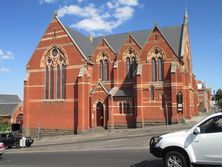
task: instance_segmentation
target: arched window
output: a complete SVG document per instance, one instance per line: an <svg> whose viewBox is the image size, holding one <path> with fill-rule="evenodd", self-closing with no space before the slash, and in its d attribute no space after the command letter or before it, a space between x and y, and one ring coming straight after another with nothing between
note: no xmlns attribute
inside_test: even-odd
<svg viewBox="0 0 222 167"><path fill-rule="evenodd" d="M66 81L66 68L65 64L62 64L62 99L65 99L66 97L66 85L65 87Z"/></svg>
<svg viewBox="0 0 222 167"><path fill-rule="evenodd" d="M177 97L177 111L179 112L183 112L183 96L181 92L178 92Z"/></svg>
<svg viewBox="0 0 222 167"><path fill-rule="evenodd" d="M122 103L120 101L119 106L119 111L121 115L122 113Z"/></svg>
<svg viewBox="0 0 222 167"><path fill-rule="evenodd" d="M130 110L130 105L131 104L127 103L127 113L128 113L132 112Z"/></svg>
<svg viewBox="0 0 222 167"><path fill-rule="evenodd" d="M48 99L49 97L49 70L48 66L46 66L46 70L45 79L45 98Z"/></svg>
<svg viewBox="0 0 222 167"><path fill-rule="evenodd" d="M158 80L161 81L163 80L163 76L162 71L163 73L162 66L162 58L159 57L158 60Z"/></svg>
<svg viewBox="0 0 222 167"><path fill-rule="evenodd" d="M162 108L165 109L166 107L166 101L165 96L166 95L162 94Z"/></svg>
<svg viewBox="0 0 222 167"><path fill-rule="evenodd" d="M131 68L132 66L131 71L131 75L132 77L136 75L137 65L136 58L134 57L132 57L132 61Z"/></svg>
<svg viewBox="0 0 222 167"><path fill-rule="evenodd" d="M150 96L151 100L154 100L154 94L155 96L154 91L154 86L152 84L150 92Z"/></svg>
<svg viewBox="0 0 222 167"><path fill-rule="evenodd" d="M60 89L61 85L60 78L60 66L58 63L57 68L57 76L56 80L57 84L56 82L57 88L56 86L57 92L56 91L57 96L56 94L58 100L60 97Z"/></svg>
<svg viewBox="0 0 222 167"><path fill-rule="evenodd" d="M127 80L131 79L130 78L130 74L131 76L130 71L130 58L128 56L126 59L126 68Z"/></svg>
<svg viewBox="0 0 222 167"><path fill-rule="evenodd" d="M100 79L103 80L103 62L104 61L100 60Z"/></svg>
<svg viewBox="0 0 222 167"><path fill-rule="evenodd" d="M107 81L108 81L108 60L104 60L104 64L103 68L104 70L104 75L103 73L104 77L104 80Z"/></svg>
<svg viewBox="0 0 222 167"><path fill-rule="evenodd" d="M155 58L152 58L152 81L156 81L156 62Z"/></svg>
<svg viewBox="0 0 222 167"><path fill-rule="evenodd" d="M40 63L41 68L45 68L45 99L58 99L65 98L65 82L66 76L65 78L66 72L66 68L65 68L67 61L66 57L64 56L64 52L62 52L59 48L55 47L52 48L52 49L47 52L47 54L42 57L41 64Z"/></svg>
<svg viewBox="0 0 222 167"><path fill-rule="evenodd" d="M181 92L180 91L177 95L177 103L182 104L183 102L183 97Z"/></svg>
<svg viewBox="0 0 222 167"><path fill-rule="evenodd" d="M50 71L50 99L53 99L54 97L54 70L52 65L51 64Z"/></svg>
<svg viewBox="0 0 222 167"><path fill-rule="evenodd" d="M107 59L103 60L100 60L100 79L103 81L108 81L109 79L109 64Z"/></svg>
<svg viewBox="0 0 222 167"><path fill-rule="evenodd" d="M127 112L127 105L125 101L123 104L124 110L124 114L128 113Z"/></svg>

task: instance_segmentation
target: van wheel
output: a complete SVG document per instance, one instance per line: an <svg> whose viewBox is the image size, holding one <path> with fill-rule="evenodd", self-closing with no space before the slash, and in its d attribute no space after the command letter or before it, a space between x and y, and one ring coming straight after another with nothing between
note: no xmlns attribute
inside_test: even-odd
<svg viewBox="0 0 222 167"><path fill-rule="evenodd" d="M189 161L186 161L186 158L183 153L182 153L178 151L170 151L166 153L164 157L164 166L167 167L189 167L188 163L187 162Z"/></svg>

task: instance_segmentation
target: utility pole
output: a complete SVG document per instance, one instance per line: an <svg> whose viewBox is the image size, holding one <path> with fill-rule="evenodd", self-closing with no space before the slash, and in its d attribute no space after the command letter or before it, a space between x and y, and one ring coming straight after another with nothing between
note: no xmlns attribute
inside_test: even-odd
<svg viewBox="0 0 222 167"><path fill-rule="evenodd" d="M214 107L213 112L216 113L216 94L214 89L213 93L214 99Z"/></svg>

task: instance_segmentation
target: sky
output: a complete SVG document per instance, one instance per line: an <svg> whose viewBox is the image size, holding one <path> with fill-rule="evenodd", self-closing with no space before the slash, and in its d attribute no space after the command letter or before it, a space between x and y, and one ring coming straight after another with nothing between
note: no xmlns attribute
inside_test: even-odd
<svg viewBox="0 0 222 167"><path fill-rule="evenodd" d="M222 88L222 9L222 0L1 0L0 9L0 94L17 94L23 100L23 85L26 74L26 65L32 55L54 14L56 12L63 24L77 30L87 36L91 35L95 36L113 34L153 28L155 22L159 27L179 25L183 23L184 11L188 9L188 19L191 48L191 52L193 60L193 72L198 80L204 81L213 91Z"/></svg>

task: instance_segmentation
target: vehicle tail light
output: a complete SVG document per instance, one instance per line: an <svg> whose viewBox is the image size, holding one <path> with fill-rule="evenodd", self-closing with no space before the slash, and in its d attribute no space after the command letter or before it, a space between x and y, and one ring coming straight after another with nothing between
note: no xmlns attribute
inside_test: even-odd
<svg viewBox="0 0 222 167"><path fill-rule="evenodd" d="M4 148L4 144L2 144L4 143L0 144L0 148Z"/></svg>

